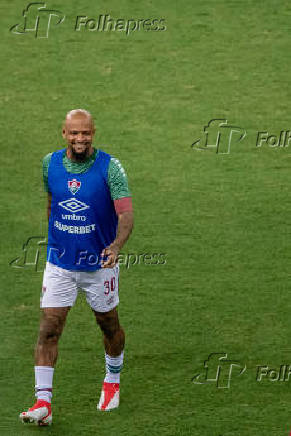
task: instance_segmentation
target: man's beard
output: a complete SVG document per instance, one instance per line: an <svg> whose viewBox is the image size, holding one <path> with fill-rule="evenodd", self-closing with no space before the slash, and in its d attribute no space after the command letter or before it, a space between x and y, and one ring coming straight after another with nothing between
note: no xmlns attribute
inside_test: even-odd
<svg viewBox="0 0 291 436"><path fill-rule="evenodd" d="M87 159L89 155L89 150L87 148L82 152L76 152L73 147L74 146L71 146L71 150L73 158L77 161L81 162Z"/></svg>

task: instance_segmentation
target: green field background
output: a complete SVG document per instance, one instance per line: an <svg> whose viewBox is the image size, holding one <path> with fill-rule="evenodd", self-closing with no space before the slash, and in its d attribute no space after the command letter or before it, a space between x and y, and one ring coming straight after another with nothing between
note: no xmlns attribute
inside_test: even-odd
<svg viewBox="0 0 291 436"><path fill-rule="evenodd" d="M256 380L257 364L275 368L291 364L290 333L291 329L290 260L291 160L290 147L256 147L257 131L265 131L275 134L290 128L290 57L291 3L286 1L217 0L145 1L116 0L49 1L47 7L60 10L67 16L63 24L51 27L48 39L35 38L32 33L17 35L8 31L11 26L22 21L22 11L26 5L22 0L2 0L0 5L1 109L1 203L0 416L0 434L4 436L47 434L52 435L147 436L288 436L291 426L291 381ZM121 378L121 402L118 410L105 414L96 412L104 371L102 337L82 295L70 313L60 344L59 359L55 373L53 403L54 424L50 429L22 425L17 415L34 403L33 352L38 330L42 273L29 266L17 268L8 265L21 254L23 245L30 236L47 236L46 197L42 186L41 161L44 155L65 146L60 132L66 111L80 107L89 110L94 115L97 130L94 145L119 158L127 172L135 210L135 230L123 251L130 253L166 253L166 265L141 264L121 269L119 316L126 333L125 365ZM167 30L158 32L140 31L136 33L73 31L76 15L96 16L109 13L113 18L165 18ZM190 145L203 134L203 128L212 118L221 118L248 131L244 140L232 146L230 154L216 154L214 150L196 151ZM229 389L218 388L214 383L197 385L191 381L193 376L204 371L203 364L211 353L227 353L228 357L247 367L241 376L234 370Z"/></svg>

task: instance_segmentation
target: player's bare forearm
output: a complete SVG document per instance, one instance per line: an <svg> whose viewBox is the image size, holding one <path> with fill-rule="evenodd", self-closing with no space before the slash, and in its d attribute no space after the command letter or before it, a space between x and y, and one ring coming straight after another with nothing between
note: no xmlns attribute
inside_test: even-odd
<svg viewBox="0 0 291 436"><path fill-rule="evenodd" d="M132 231L134 223L133 215L133 211L126 211L128 212L124 212L118 216L118 223L117 234L116 238L111 245L112 246L116 246L119 251L120 251L123 246L128 239Z"/></svg>
<svg viewBox="0 0 291 436"><path fill-rule="evenodd" d="M111 268L116 265L118 255L120 251L129 237L133 229L134 221L133 215L133 211L127 211L118 215L118 222L117 235L114 241L110 245L110 246L105 248L102 253L102 256L106 256L108 257L106 261L102 262L102 268Z"/></svg>

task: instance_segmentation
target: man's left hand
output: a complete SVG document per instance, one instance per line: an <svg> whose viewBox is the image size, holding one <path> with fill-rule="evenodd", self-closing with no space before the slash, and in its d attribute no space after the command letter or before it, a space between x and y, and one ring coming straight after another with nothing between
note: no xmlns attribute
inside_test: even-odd
<svg viewBox="0 0 291 436"><path fill-rule="evenodd" d="M112 244L102 250L101 257L101 268L112 268L117 264L119 251L120 251L118 247L116 245ZM102 258L107 257L106 261Z"/></svg>

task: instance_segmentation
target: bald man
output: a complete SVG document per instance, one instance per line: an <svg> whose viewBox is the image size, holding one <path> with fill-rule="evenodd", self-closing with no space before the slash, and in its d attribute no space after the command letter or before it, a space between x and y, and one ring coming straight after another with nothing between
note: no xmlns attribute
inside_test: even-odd
<svg viewBox="0 0 291 436"><path fill-rule="evenodd" d="M54 368L57 360L59 339L63 330L68 312L75 302L79 289L84 291L88 302L103 333L104 341L106 374L102 387L101 395L97 408L102 411L114 409L119 406L119 392L120 374L123 364L123 353L125 338L124 332L119 322L117 307L119 302L118 291L119 275L118 254L129 237L133 227L133 214L131 197L125 172L119 161L101 150L95 149L92 145L95 132L94 122L90 113L82 108L68 112L63 127L63 137L67 143L67 148L48 154L43 161L43 173L45 188L48 193L48 217L49 221L47 259L43 280L41 303L42 317L35 352L35 395L37 399L35 405L19 415L23 422L33 422L43 426L52 424L51 402Z"/></svg>

